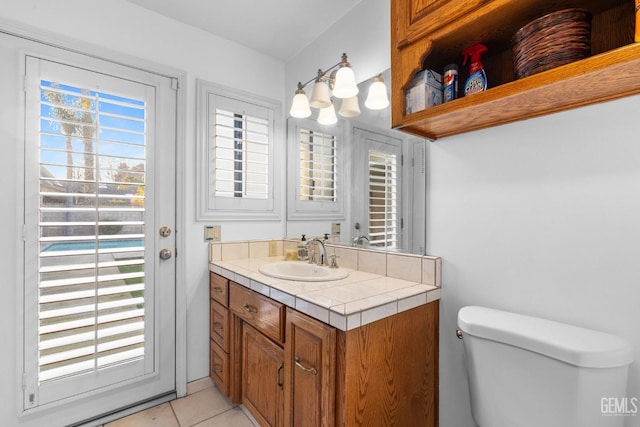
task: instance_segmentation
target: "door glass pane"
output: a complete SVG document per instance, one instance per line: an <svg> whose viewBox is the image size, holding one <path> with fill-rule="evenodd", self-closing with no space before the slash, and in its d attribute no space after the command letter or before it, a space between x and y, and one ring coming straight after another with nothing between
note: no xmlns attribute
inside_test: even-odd
<svg viewBox="0 0 640 427"><path fill-rule="evenodd" d="M391 153L375 150L369 150L368 167L368 183L369 193L368 203L369 237L371 246L394 248L398 246L399 227L398 204L398 181L397 156Z"/></svg>
<svg viewBox="0 0 640 427"><path fill-rule="evenodd" d="M45 382L140 359L144 356L145 277L144 244L145 220L145 101L43 80L40 84L39 191L39 382Z"/></svg>

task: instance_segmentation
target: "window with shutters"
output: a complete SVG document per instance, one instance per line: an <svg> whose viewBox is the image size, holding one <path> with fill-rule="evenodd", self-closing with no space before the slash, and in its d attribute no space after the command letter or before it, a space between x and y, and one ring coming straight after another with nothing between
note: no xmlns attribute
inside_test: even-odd
<svg viewBox="0 0 640 427"><path fill-rule="evenodd" d="M309 120L289 120L289 169L291 177L290 184L295 181L295 185L289 185L288 191L289 203L288 219L344 219L342 195L343 191L341 186L343 141L342 129L340 125L336 125L329 127L320 125Z"/></svg>
<svg viewBox="0 0 640 427"><path fill-rule="evenodd" d="M368 226L369 246L375 246L393 248L397 247L400 233L398 209L398 158L396 154L375 150L369 150L368 155Z"/></svg>
<svg viewBox="0 0 640 427"><path fill-rule="evenodd" d="M240 220L245 219L279 219L279 196L274 191L277 182L281 182L283 174L274 164L274 157L283 149L279 121L281 108L280 103L238 91L198 80L198 121L199 141L198 218L203 219L211 218Z"/></svg>

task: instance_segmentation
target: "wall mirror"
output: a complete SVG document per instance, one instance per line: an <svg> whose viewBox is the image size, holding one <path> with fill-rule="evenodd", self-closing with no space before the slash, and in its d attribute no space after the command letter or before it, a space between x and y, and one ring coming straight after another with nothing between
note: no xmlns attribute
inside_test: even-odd
<svg viewBox="0 0 640 427"><path fill-rule="evenodd" d="M315 123L317 112L308 119L289 119L287 133L287 236L296 236L305 231L312 236L331 231L331 223L340 223L340 244L403 252L425 254L426 170L426 141L394 130L390 129L390 109L370 110L363 107L372 79L359 83L360 91L358 95L361 113L358 117L348 119L340 118L336 125L324 126ZM389 91L391 82L390 69L381 74ZM336 109L341 107L337 101Z"/></svg>

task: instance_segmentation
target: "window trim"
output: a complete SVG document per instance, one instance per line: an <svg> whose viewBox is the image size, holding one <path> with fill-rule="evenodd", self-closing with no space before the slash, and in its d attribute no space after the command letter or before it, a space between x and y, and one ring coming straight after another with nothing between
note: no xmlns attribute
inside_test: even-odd
<svg viewBox="0 0 640 427"><path fill-rule="evenodd" d="M299 220L345 220L344 203L344 176L345 172L344 161L347 144L343 127L341 123L330 126L323 126L312 120L289 118L287 130L288 154L287 219L292 221ZM300 191L300 136L301 129L330 134L336 136L336 196L335 201L307 201L299 199Z"/></svg>
<svg viewBox="0 0 640 427"><path fill-rule="evenodd" d="M215 220L250 221L260 220L271 221L280 220L282 199L277 189L282 187L284 174L281 168L275 167L275 159L282 157L284 150L283 144L282 103L271 99L206 81L201 79L196 79L197 110L196 115L197 143L196 184L196 221ZM247 104L269 110L271 126L271 135L269 158L269 183L268 196L263 207L257 207L255 199L243 199L231 200L215 196L215 172L211 155L213 148L210 131L212 127L210 118L215 105L216 97L226 98L232 101Z"/></svg>

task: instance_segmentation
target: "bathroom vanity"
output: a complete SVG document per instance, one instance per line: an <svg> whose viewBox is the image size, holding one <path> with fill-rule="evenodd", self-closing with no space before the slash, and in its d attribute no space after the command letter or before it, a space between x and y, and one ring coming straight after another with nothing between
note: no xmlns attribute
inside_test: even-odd
<svg viewBox="0 0 640 427"><path fill-rule="evenodd" d="M243 404L262 426L348 426L369 425L436 426L438 421L438 350L439 288L408 282L408 288L400 288L402 280L388 278L393 287L389 295L409 295L417 290L416 286L425 291L423 303L414 303L410 306L403 304L401 296L395 300L396 313L387 313L372 321L367 320L366 310L359 310L359 323L340 322L328 321L320 307L300 298L309 288L308 282L280 281L261 275L255 265L271 261L263 259L239 263L211 262L210 267L211 320L210 325L210 375L219 388L236 404ZM364 272L351 271L351 277L331 285L315 282L312 289L334 289L338 295L344 287L355 286L369 280L372 285L388 279Z"/></svg>

